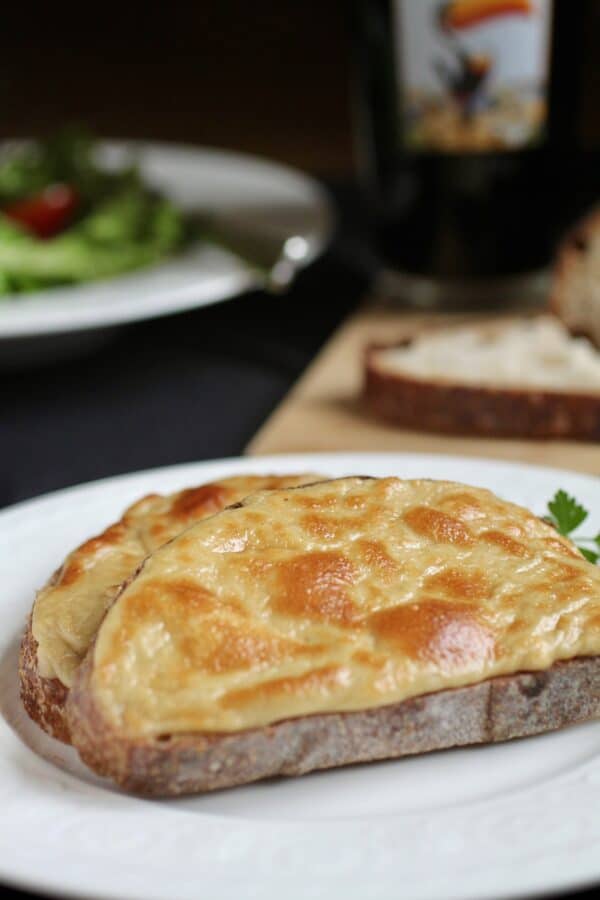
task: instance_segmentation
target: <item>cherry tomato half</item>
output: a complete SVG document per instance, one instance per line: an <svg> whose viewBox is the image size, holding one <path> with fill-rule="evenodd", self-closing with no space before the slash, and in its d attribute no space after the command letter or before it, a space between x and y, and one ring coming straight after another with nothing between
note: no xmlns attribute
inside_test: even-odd
<svg viewBox="0 0 600 900"><path fill-rule="evenodd" d="M67 184L58 183L49 186L39 193L12 203L6 207L2 211L7 217L15 221L40 238L50 238L66 228L72 219L79 203L79 197L76 190Z"/></svg>

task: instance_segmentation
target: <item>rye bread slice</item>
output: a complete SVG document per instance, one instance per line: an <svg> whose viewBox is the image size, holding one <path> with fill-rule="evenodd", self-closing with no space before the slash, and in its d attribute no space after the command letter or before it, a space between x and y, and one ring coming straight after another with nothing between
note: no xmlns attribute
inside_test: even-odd
<svg viewBox="0 0 600 900"><path fill-rule="evenodd" d="M78 672L66 706L71 739L87 766L132 792L160 796L202 792L262 779L473 744L498 742L565 727L600 715L600 662L585 626L600 599L597 569L584 561L572 545L528 511L505 502L484 490L448 482L347 477L313 486L257 495L188 531L150 557L115 602ZM540 605L561 614L563 630L576 598L590 597L590 606L572 634L580 636L561 651L537 634ZM293 623L295 636L300 615L303 645L284 658L280 644L271 668L255 683L255 660L266 660L269 627L282 639L287 621ZM394 682L382 683L381 673L391 673L383 663L409 661L421 678L408 699L393 700ZM146 636L158 627L170 636L158 656L147 652ZM452 676L478 660L464 687ZM288 678L280 660L305 660ZM324 677L324 660L330 673L344 672L342 680ZM223 672L236 671L236 682L220 680ZM359 618L347 617L355 599ZM356 577L343 580L350 564ZM325 551L334 542L335 559Z"/></svg>
<svg viewBox="0 0 600 900"><path fill-rule="evenodd" d="M364 400L371 413L399 427L415 430L507 438L600 440L600 389L587 391L576 389L562 390L530 385L491 385L483 377L481 382L461 380L450 370L445 377L416 375L385 363L385 354L392 349L410 348L414 341L406 340L396 344L371 346L366 351L364 373Z"/></svg>
<svg viewBox="0 0 600 900"><path fill-rule="evenodd" d="M103 717L89 688L93 660L91 652L79 671L67 704L70 733L83 761L98 774L109 777L126 790L138 794L165 797L205 792L235 786L275 776L292 776L352 764L401 757L468 745L494 743L551 731L600 716L600 657L579 658L554 664L549 670L496 677L468 687L446 690L363 711L305 716L235 733L166 735L145 739L130 739L114 730Z"/></svg>
<svg viewBox="0 0 600 900"><path fill-rule="evenodd" d="M573 334L586 336L600 348L600 209L596 209L573 228L567 235L560 246L556 257L552 283L550 305L552 310Z"/></svg>

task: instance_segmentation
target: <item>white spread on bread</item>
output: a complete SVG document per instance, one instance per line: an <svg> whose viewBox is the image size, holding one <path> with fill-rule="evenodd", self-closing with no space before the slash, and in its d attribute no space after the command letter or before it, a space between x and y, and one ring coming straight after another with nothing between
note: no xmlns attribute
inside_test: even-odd
<svg viewBox="0 0 600 900"><path fill-rule="evenodd" d="M486 490L444 481L346 478L301 488L257 493L240 506L198 523L152 554L106 614L92 652L91 688L105 720L132 737L191 732L228 732L262 726L291 717L377 707L449 688L473 684L497 675L549 668L555 661L600 653L600 570L585 561L571 543L529 511L501 500Z"/></svg>
<svg viewBox="0 0 600 900"><path fill-rule="evenodd" d="M531 319L523 318L504 323L472 325L428 332L403 345L379 350L375 358L380 371L426 380L496 387L512 387L527 390L533 388L574 392L600 393L600 353L584 338L573 338L557 319L549 316L538 316Z"/></svg>

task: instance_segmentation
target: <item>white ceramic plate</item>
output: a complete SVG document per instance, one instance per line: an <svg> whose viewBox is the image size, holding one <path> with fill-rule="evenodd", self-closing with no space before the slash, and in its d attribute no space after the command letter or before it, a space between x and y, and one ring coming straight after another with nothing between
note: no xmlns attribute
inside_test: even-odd
<svg viewBox="0 0 600 900"><path fill-rule="evenodd" d="M108 165L116 165L133 151L138 161L145 179L175 201L182 209L233 220L248 230L282 238L297 236L307 241L308 249L303 266L313 260L323 249L330 235L333 219L331 207L325 192L313 179L279 164L231 152L151 143L106 142L101 149ZM228 299L261 285L258 275L236 256L212 244L198 242L185 252L154 266L99 282L53 289L12 299L0 298L0 341L108 327L137 320L155 317Z"/></svg>
<svg viewBox="0 0 600 900"><path fill-rule="evenodd" d="M590 723L557 733L493 746L455 750L264 783L177 801L149 801L128 797L92 775L78 762L75 752L44 736L27 718L18 699L16 667L19 637L35 590L74 544L106 525L130 502L147 491L169 491L236 472L319 471L330 475L357 474L441 477L485 486L542 514L547 500L559 486L573 493L595 512L589 528L600 527L600 480L572 473L490 461L421 455L338 454L256 458L180 466L112 479L33 500L0 513L0 583L2 587L2 625L0 632L0 880L61 895L142 900L195 900L202 895L215 900L307 900L395 900L399 898L498 898L556 891L600 879L600 723Z"/></svg>

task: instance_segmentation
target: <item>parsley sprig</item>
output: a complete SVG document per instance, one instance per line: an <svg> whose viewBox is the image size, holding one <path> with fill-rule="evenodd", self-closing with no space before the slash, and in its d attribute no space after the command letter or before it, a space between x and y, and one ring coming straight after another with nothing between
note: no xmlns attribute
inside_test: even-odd
<svg viewBox="0 0 600 900"><path fill-rule="evenodd" d="M588 518L588 511L573 497L568 494L563 490L558 490L551 501L547 504L549 513L548 520L562 536L569 536ZM579 536L571 538L583 556L590 562L596 564L600 558L600 532L594 537L585 537ZM594 549L584 545L592 545Z"/></svg>

